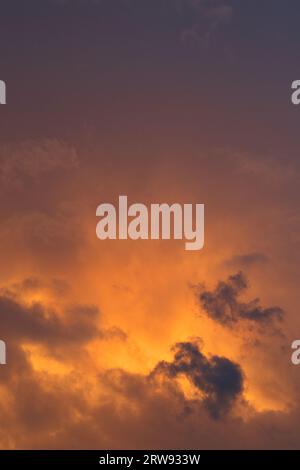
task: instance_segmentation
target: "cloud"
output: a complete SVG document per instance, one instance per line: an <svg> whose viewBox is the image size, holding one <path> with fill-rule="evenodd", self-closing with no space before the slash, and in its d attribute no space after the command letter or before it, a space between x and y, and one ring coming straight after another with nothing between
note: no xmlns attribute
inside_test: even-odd
<svg viewBox="0 0 300 470"><path fill-rule="evenodd" d="M42 178L46 175L52 174L58 171L67 171L78 167L78 157L75 149L67 144L55 139L46 139L38 141L24 141L19 143L2 145L0 149L0 181L5 185L9 185L9 187L20 187L24 185L29 184Z"/></svg>
<svg viewBox="0 0 300 470"><path fill-rule="evenodd" d="M66 294L70 290L70 286L65 280L53 278L48 281L46 281L37 277L32 276L24 279L19 282L16 282L12 284L7 288L0 289L0 292L5 293L9 295L18 297L20 295L28 293L44 292L48 292L57 296L61 296Z"/></svg>
<svg viewBox="0 0 300 470"><path fill-rule="evenodd" d="M246 420L228 414L224 420L214 420L198 402L188 402L178 387L165 383L161 385L147 376L127 372L123 370L109 370L99 375L97 399L91 400L88 391L88 381L81 372L57 381L27 369L26 374L15 375L10 384L11 406L1 407L0 414L3 432L0 432L1 443L6 443L6 448L44 449L169 449L247 449L297 449L299 445L298 429L299 409L294 409L292 413L255 413ZM183 408L187 408L191 411L182 413Z"/></svg>
<svg viewBox="0 0 300 470"><path fill-rule="evenodd" d="M268 263L269 259L264 253L256 252L251 252L253 253L249 253L241 255L236 255L229 259L224 262L225 267L232 267L249 268L256 265L259 265Z"/></svg>
<svg viewBox="0 0 300 470"><path fill-rule="evenodd" d="M158 364L154 371L154 375L161 373L166 374L170 379L182 375L186 376L192 383L204 396L203 403L213 418L218 419L229 412L237 398L241 396L243 389L243 372L239 365L224 357L214 356L208 358L201 352L197 343L185 342L176 344L174 351L174 358L173 362L167 362L163 361Z"/></svg>
<svg viewBox="0 0 300 470"><path fill-rule="evenodd" d="M146 19L145 30L149 28L149 18L162 22L168 22L168 26L171 20L177 25L180 39L187 44L198 44L205 48L209 47L218 39L225 39L222 35L231 22L234 15L234 10L231 4L230 0L169 0L148 2L148 0L115 0L115 4L114 15L117 8L127 19L128 13L135 13L132 17L135 22L138 17L142 23ZM87 3L105 11L111 7L112 2L103 0L71 0L54 0L62 5L78 5L84 7ZM146 13L150 11L150 15Z"/></svg>
<svg viewBox="0 0 300 470"><path fill-rule="evenodd" d="M225 420L213 420L202 407L190 405L194 412L181 415L180 410L185 404L184 397L175 388L165 387L159 388L149 382L141 375L131 374L121 371L115 371L106 377L106 385L111 394L105 401L93 410L87 409L87 413L79 423L70 422L69 427L64 427L46 442L48 447L55 448L70 448L78 449L82 448L137 449L193 449L197 448L206 449L297 449L299 445L298 431L299 409L295 410L295 415L280 413L256 413L247 420L240 419L229 415ZM117 386L119 391L114 391ZM44 447L42 442L39 447Z"/></svg>
<svg viewBox="0 0 300 470"><path fill-rule="evenodd" d="M61 218L61 223L48 223L30 212L25 222L21 209L7 238L12 241L11 250L1 247L8 253L7 270L15 259L16 267L11 277L13 281L8 287L14 295L2 292L0 297L11 298L5 305L23 312L4 317L7 328L8 364L0 373L12 375L1 383L7 397L0 410L1 429L0 438L1 446L23 448L193 448L232 448L270 446L296 446L299 441L291 415L276 413L272 415L251 410L242 401L250 389L253 407L273 395L276 402L291 400L290 375L286 372L289 357L276 350L277 345L263 345L259 351L249 353L252 345L248 346L244 355L239 353L238 346L229 344L232 334L229 327L219 342L219 329L211 322L188 317L193 308L192 293L185 287L188 279L205 277L209 287L219 273L209 271L214 262L222 259L232 238L232 230L250 223L240 224L245 217L244 202L237 187L229 203L232 167L223 158L221 163L203 164L203 173L194 171L195 187L199 188L199 173L212 206L216 208L205 183L214 181L212 191L226 183L218 215L212 222L220 221L220 227L211 234L212 246L210 253L216 249L215 259L209 254L200 264L197 257L187 261L170 250L147 249L139 251L136 246L124 256L125 247L110 250L105 247L98 252L93 245L75 269L65 274L61 267L67 264L62 257L73 239L67 218ZM120 325L132 333L124 347L111 343L100 312L89 314L83 304L81 313L65 307L66 294L57 292L52 307L43 301L43 296L55 295L51 279L65 275L72 290L66 297L74 296L81 302L92 292L95 304L101 299L101 309L110 323ZM241 297L247 293L247 282L237 275L234 281L224 280L231 287L236 304L242 304ZM225 242L223 218L227 218L238 202L242 209ZM40 255L39 269L27 265L22 240ZM181 343L199 328L205 341L205 349L187 341L188 348ZM41 305L36 308L21 301L23 296L33 296L41 293ZM55 260L55 269L49 272L45 267L44 250ZM253 232L246 246L244 236L234 236L235 249L241 239L240 247L253 246ZM60 220L59 204L54 204L55 211L38 211ZM165 361L167 370L148 375L155 365ZM45 191L52 202L58 190L56 183ZM168 345L179 341L171 360L168 355ZM255 185L245 181L243 176L238 182L252 192ZM131 286L128 292L109 287L124 284ZM186 394L181 382L193 389L193 398ZM72 197L82 196L82 183L75 192L73 187ZM220 251L213 241L214 233L220 236ZM270 278L261 281L264 288L273 287ZM251 370L258 360L261 365L255 376ZM290 437L290 441L278 434L283 428ZM273 370L280 372L278 380L284 384L280 389ZM17 244L12 237L17 228L20 233ZM70 360L70 349L77 346L76 355ZM25 279L20 281L20 269L23 265ZM43 185L50 174L42 173ZM15 249L22 246L21 256L17 256ZM99 188L98 170L93 172ZM251 321L241 318L233 324ZM27 349L27 342L34 345L31 351ZM215 295L215 289L202 289ZM61 373L60 367L73 370ZM116 365L122 369L105 370ZM46 278L39 279L40 269ZM185 187L179 195L183 197L186 193ZM86 349L89 357L81 357ZM273 259L276 251L269 250ZM259 245L262 254L266 247ZM93 341L98 338L107 341Z"/></svg>
<svg viewBox="0 0 300 470"><path fill-rule="evenodd" d="M83 409L88 410L84 389L79 388L77 375L73 372L70 376L60 377L43 372L36 371L30 361L30 354L19 344L15 342L9 344L9 365L2 369L0 380L2 390L6 390L6 394L2 398L2 405L0 411L1 420L0 443L1 448L33 448L42 436L46 441L60 429L65 427L74 420L74 414L79 415ZM5 400L6 396L9 396L9 401Z"/></svg>
<svg viewBox="0 0 300 470"><path fill-rule="evenodd" d="M227 327L231 327L241 321L246 320L260 325L264 327L273 326L275 322L283 320L284 314L283 310L278 307L274 307L264 308L260 306L260 300L257 298L247 302L239 302L240 295L247 289L248 285L247 279L241 271L236 274L228 277L227 282L221 281L216 286L215 290L211 291L205 290L204 286L199 286L197 292L197 296L200 306L208 316L217 322Z"/></svg>
<svg viewBox="0 0 300 470"><path fill-rule="evenodd" d="M45 302L22 302L24 290L44 292L44 287L50 285L50 292L57 298L61 297L65 284L61 281L48 284L39 279L26 279L18 284L13 284L11 288L3 288L0 292L0 325L1 337L9 344L13 342L19 345L27 343L35 343L46 348L50 354L54 354L57 349L61 351L85 345L94 339L106 340L114 338L125 340L127 335L118 327L105 328L101 326L101 314L97 306L77 304L65 305L60 309L58 301L53 298L57 306L56 310Z"/></svg>
<svg viewBox="0 0 300 470"><path fill-rule="evenodd" d="M22 141L15 143L8 143L0 146L0 191L2 195L0 205L0 212L2 223L0 235L4 253L9 252L12 246L15 246L18 252L14 258L26 256L26 252L37 256L42 255L51 262L51 258L57 265L60 257L73 257L84 243L83 229L78 214L78 201L73 201L74 197L70 197L70 187L76 176L79 163L76 149L67 143L56 139L39 139L41 140Z"/></svg>
<svg viewBox="0 0 300 470"><path fill-rule="evenodd" d="M217 355L207 356L204 352L199 340L180 342L173 347L174 356L171 361L161 361L148 373L131 373L124 369L100 369L91 361L85 362L76 356L76 367L62 376L52 372L38 371L32 365L30 352L22 345L28 341L53 347L57 344L80 343L81 347L89 343L100 330L99 326L92 331L85 324L85 319L92 326L100 315L96 309L79 306L60 315L41 307L23 305L12 298L1 295L0 300L0 318L6 326L6 333L9 337L9 364L2 369L0 395L5 391L0 409L0 444L1 448L49 449L75 449L120 448L124 449L183 448L248 448L275 447L279 443L286 448L296 447L298 442L297 420L287 413L258 413L249 408L243 397L247 383L242 367L228 358ZM14 291L23 292L24 288L35 289L48 284L39 279L29 282L25 279ZM180 378L186 378L197 392L191 398L186 395L181 383ZM288 440L281 433L282 429L290 431ZM249 413L246 421L241 417L243 413ZM65 355L57 359L63 364ZM293 409L294 414L300 415L298 409ZM237 414L240 406L242 414Z"/></svg>
<svg viewBox="0 0 300 470"><path fill-rule="evenodd" d="M181 37L184 42L188 42L198 43L206 47L210 46L224 27L226 27L232 20L234 13L233 7L229 3L222 0L182 0L178 4L180 13L189 21L189 27L186 23L185 27L182 31Z"/></svg>
<svg viewBox="0 0 300 470"><path fill-rule="evenodd" d="M64 316L60 317L57 313L46 308L41 304L36 303L29 306L23 305L10 297L1 295L0 300L0 315L1 333L3 337L20 341L31 341L43 344L48 346L57 344L66 345L70 343L78 344L86 342L102 334L96 326L95 321L99 314L98 310L94 307L84 306L76 306L66 311Z"/></svg>
<svg viewBox="0 0 300 470"><path fill-rule="evenodd" d="M36 276L3 287L0 292L0 324L1 338L7 343L8 364L1 368L0 383L0 395L1 399L0 416L1 421L0 434L0 448L36 448L40 439L44 439L44 448L60 430L75 425L84 413L89 415L91 406L89 403L91 386L88 381L94 381L90 371L93 367L94 358L90 354L88 347L98 341L126 341L126 334L117 327L106 328L103 324L101 312L95 305L69 304L67 300L60 298L66 294L66 286L63 280L55 280L46 281ZM47 294L52 296L51 303L46 299L40 302L30 302L23 300L29 294ZM44 362L43 368L39 368L40 357ZM59 374L60 366L66 370L63 374ZM95 378L98 372L94 370Z"/></svg>

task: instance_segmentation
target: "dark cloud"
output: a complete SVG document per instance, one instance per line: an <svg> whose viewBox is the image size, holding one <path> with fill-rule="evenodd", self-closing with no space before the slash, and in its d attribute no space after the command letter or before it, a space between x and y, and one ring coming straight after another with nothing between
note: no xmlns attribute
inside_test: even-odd
<svg viewBox="0 0 300 470"><path fill-rule="evenodd" d="M11 406L0 406L1 425L0 430L1 445L5 448L44 449L169 449L277 449L299 449L299 409L294 409L292 413L261 412L252 414L246 421L229 414L225 420L214 420L198 402L188 404L192 412L182 415L181 411L188 403L177 387L169 386L165 383L161 386L149 377L120 370L105 371L99 378L99 386L101 393L98 400L92 403L87 392L89 383L85 376L76 375L57 381L52 381L42 375L28 371L16 375L9 385L10 389ZM77 385L81 379L81 386Z"/></svg>
<svg viewBox="0 0 300 470"><path fill-rule="evenodd" d="M247 280L241 271L236 274L228 277L227 282L220 281L214 291L207 291L203 286L199 286L197 290L197 296L200 306L209 317L221 324L230 327L231 327L244 319L265 327L274 325L275 321L282 321L284 316L283 310L278 307L274 307L264 308L260 306L260 300L257 298L247 302L239 302L240 295L247 289L248 285Z"/></svg>
<svg viewBox="0 0 300 470"><path fill-rule="evenodd" d="M62 351L71 348L86 344L90 341L96 339L108 340L113 338L124 340L127 338L126 334L120 329L116 327L105 329L98 325L101 323L101 315L97 307L88 305L73 305L64 308L62 312L54 310L40 303L35 303L28 305L22 302L19 296L7 289L2 291L0 298L0 329L2 337L8 344L15 343L21 345L27 342L33 342L48 348L49 352L54 354L56 350ZM30 288L43 285L42 281L36 279L30 282ZM28 288L28 279L23 282Z"/></svg>
<svg viewBox="0 0 300 470"><path fill-rule="evenodd" d="M135 374L122 369L106 370L99 374L98 370L88 372L99 379L96 389L91 388L90 377L79 360L77 370L63 377L38 372L31 366L28 353L14 343L10 349L10 365L1 369L1 385L6 388L9 398L8 402L1 401L0 412L0 448L49 449L97 449L101 448L116 449L191 449L195 448L210 449L268 449L275 448L295 449L299 447L299 408L293 408L293 413L267 412L257 413L248 409L245 401L240 402L248 414L247 421L228 412L234 401L241 395L243 388L243 376L240 367L225 358L216 356L209 359L203 355L197 342L188 342L176 344L173 362L160 362L151 375ZM181 375L186 376L200 392L200 398L190 400L186 398L175 378ZM223 419L214 420L216 409L220 419L220 413L227 412ZM91 400L92 390L95 395ZM166 380L160 381L162 375Z"/></svg>
<svg viewBox="0 0 300 470"><path fill-rule="evenodd" d="M82 420L75 422L70 420L67 426L62 427L46 441L44 435L35 437L36 446L51 448L95 449L99 448L118 449L193 449L197 448L206 449L299 449L298 425L299 421L299 410L294 410L296 414L269 412L263 412L252 415L247 421L230 416L223 420L215 421L199 406L194 412L186 415L183 420L178 411L184 404L183 396L174 389L165 387L158 389L148 384L142 376L131 374L120 370L118 374L111 374L106 379L108 390L113 392L99 406L92 410L88 408ZM116 381L120 392L114 391Z"/></svg>
<svg viewBox="0 0 300 470"><path fill-rule="evenodd" d="M204 396L203 403L213 418L218 419L228 412L229 412L236 399L241 396L243 389L243 373L239 365L224 357L214 356L208 358L200 351L197 343L187 342L177 343L174 349L175 354L173 362L160 362L154 370L154 374L161 373L166 374L169 378L174 378L180 375L186 376L192 383Z"/></svg>
<svg viewBox="0 0 300 470"><path fill-rule="evenodd" d="M0 296L0 327L3 338L11 340L28 341L32 341L47 345L51 345L60 344L65 346L69 343L83 343L103 334L96 328L96 320L99 314L98 308L87 306L77 306L68 310L62 316L38 303L28 306L22 304L7 296Z"/></svg>

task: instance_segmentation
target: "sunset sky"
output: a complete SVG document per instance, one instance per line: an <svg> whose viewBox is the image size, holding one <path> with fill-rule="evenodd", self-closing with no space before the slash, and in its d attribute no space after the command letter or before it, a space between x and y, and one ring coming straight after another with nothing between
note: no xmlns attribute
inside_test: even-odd
<svg viewBox="0 0 300 470"><path fill-rule="evenodd" d="M300 447L300 368L291 363L291 343L300 337L300 212L299 107L291 104L291 82L300 78L300 3L296 0L2 0L0 7L0 78L7 84L7 105L0 105L0 338L7 343L7 365L0 367L0 449L275 449ZM105 201L116 204L120 195L127 195L130 203L205 203L205 245L202 251L185 251L183 241L100 241L96 236L96 207Z"/></svg>

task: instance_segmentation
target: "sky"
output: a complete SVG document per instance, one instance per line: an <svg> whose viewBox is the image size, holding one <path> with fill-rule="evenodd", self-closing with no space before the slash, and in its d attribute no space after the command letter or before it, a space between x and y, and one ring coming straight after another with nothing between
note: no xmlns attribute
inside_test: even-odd
<svg viewBox="0 0 300 470"><path fill-rule="evenodd" d="M299 306L300 246L299 187L299 108L291 104L291 83L299 78L300 3L296 0L31 0L2 0L0 14L0 78L7 84L7 104L0 107L0 338L7 343L7 365L0 367L0 448L11 449L299 449L299 403L300 369L291 363L291 343L300 337ZM182 241L99 241L96 236L96 207L103 202L116 203L120 194L127 195L130 203L205 203L205 245L203 251L185 252Z"/></svg>

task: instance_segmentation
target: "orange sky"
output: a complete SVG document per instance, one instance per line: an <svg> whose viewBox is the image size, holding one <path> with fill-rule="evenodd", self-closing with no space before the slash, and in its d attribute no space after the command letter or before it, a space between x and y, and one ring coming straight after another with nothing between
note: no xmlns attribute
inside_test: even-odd
<svg viewBox="0 0 300 470"><path fill-rule="evenodd" d="M7 83L7 104L0 107L0 337L7 345L7 365L0 367L0 445L1 449L78 448L112 449L197 448L299 448L299 369L291 363L291 343L300 336L299 303L299 110L290 103L290 82L298 78L299 2L272 2L229 0L199 1L185 0L157 2L144 0L70 1L2 0L0 20L0 79ZM183 241L100 241L96 236L96 207L103 202L117 204L119 195L127 195L130 203L205 203L205 245L203 251L185 251Z"/></svg>
<svg viewBox="0 0 300 470"><path fill-rule="evenodd" d="M297 183L298 171L277 167L267 159L227 152L206 157L204 152L195 160L157 157L158 165L145 177L142 162L127 162L127 172L109 180L109 168L96 174L97 163L62 142L31 142L30 157L23 166L22 147L11 147L15 164L3 175L4 191L21 201L6 218L1 227L2 271L2 303L18 324L9 326L9 320L1 320L8 348L8 365L2 370L3 420L7 430L2 439L2 447L164 447L163 429L172 425L180 435L171 443L176 447L195 446L196 441L189 438L189 428L199 428L198 446L202 447L275 445L254 431L261 423L288 427L291 414L297 413L297 369L290 364L290 344L297 330L297 287L294 280L298 269L296 261L287 263L286 257L299 241L293 238L299 222L290 203L281 199L280 194ZM101 241L97 239L95 210L99 202L113 202L127 185L129 200L143 202L204 202L206 206L206 244L201 252L186 252L181 241ZM201 350L206 357L221 356L239 365L243 373L243 388L222 418L214 419L206 409L205 395L193 385L191 378L182 374L175 378L149 379L149 375L161 360L172 363L174 344L193 340L202 338ZM245 303L259 296L263 308L278 306L284 310L284 320L278 334L268 325L241 320L232 327L220 324L209 316L197 298L197 284L204 284L211 293L219 282L242 270L248 278L249 286L240 296ZM225 444L221 438L225 424L232 430L232 440ZM200 433L204 421L207 433L216 432L217 438L213 441ZM43 198L36 200L35 193L44 187ZM288 227L284 222L288 216L294 220ZM191 177L190 168L196 164L197 171ZM86 428L89 438L79 437ZM144 429L151 421L151 432ZM192 410L185 416L186 406Z"/></svg>

